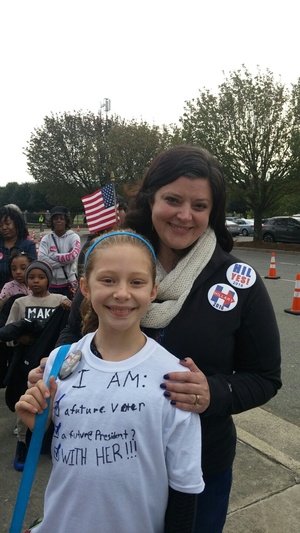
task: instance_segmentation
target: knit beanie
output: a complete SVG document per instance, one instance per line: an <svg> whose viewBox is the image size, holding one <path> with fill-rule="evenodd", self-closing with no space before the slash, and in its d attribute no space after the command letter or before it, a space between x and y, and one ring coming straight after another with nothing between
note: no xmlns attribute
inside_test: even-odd
<svg viewBox="0 0 300 533"><path fill-rule="evenodd" d="M53 275L51 266L47 263L42 261L36 260L30 263L25 272L25 282L27 285L28 276L29 272L34 269L39 269L43 271L46 275L48 279L48 287L49 287L52 281L52 279Z"/></svg>

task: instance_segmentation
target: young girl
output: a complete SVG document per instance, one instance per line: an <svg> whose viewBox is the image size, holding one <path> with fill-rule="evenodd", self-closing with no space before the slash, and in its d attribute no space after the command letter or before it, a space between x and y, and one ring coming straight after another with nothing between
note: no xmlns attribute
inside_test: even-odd
<svg viewBox="0 0 300 533"><path fill-rule="evenodd" d="M36 413L41 413L46 406L46 398L51 397L54 432L52 443L53 468L45 495L44 520L34 529L35 533L54 531L58 533L72 532L109 533L120 531L124 533L141 533L192 532L196 495L204 489L199 458L201 437L199 415L173 408L160 393L161 372L182 370L178 360L153 340L145 336L140 329L140 321L156 295L155 272L155 254L150 244L142 236L126 230L104 234L93 243L85 257L85 275L81 280L81 288L90 310L84 314L83 334L92 330L71 347L57 382L50 378L50 390L41 379L34 388L29 389L16 405L17 414L29 428L33 429ZM45 373L45 380L49 375L57 350L48 357ZM94 326L100 324L96 332Z"/></svg>
<svg viewBox="0 0 300 533"><path fill-rule="evenodd" d="M0 327L4 326L8 317L12 305L19 296L31 294L31 291L25 283L25 271L27 267L33 259L25 252L14 252L11 256L8 262L8 266L9 274L13 279L4 285L0 293ZM12 356L12 348L5 345L5 343L0 343L0 387L5 387L5 380L9 362Z"/></svg>
<svg viewBox="0 0 300 533"><path fill-rule="evenodd" d="M25 283L25 273L26 269L30 263L33 259L25 252L15 252L10 258L8 264L8 269L12 280L4 284L4 285L0 293L0 306L11 296L20 294L25 295L32 294L32 292Z"/></svg>

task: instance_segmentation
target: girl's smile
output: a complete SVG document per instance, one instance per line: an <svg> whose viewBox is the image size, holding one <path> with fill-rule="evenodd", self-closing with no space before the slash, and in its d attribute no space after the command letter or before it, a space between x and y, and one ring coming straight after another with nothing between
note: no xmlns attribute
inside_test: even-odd
<svg viewBox="0 0 300 533"><path fill-rule="evenodd" d="M149 259L143 250L128 243L115 245L105 249L99 249L95 254L93 268L88 280L81 280L81 289L83 293L91 302L93 308L99 318L100 329L111 328L115 330L140 332L140 320L145 315L150 304L156 296L156 286L153 286L152 272Z"/></svg>
<svg viewBox="0 0 300 533"><path fill-rule="evenodd" d="M107 307L113 315L120 318L125 317L125 318L136 308L128 307L121 307L109 306L111 307Z"/></svg>

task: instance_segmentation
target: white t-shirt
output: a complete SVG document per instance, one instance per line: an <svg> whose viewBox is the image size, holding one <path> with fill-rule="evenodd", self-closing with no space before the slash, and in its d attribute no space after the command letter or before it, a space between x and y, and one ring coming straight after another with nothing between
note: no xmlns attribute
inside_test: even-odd
<svg viewBox="0 0 300 533"><path fill-rule="evenodd" d="M144 348L132 357L120 362L105 361L95 356L89 348L94 332L73 345L70 351L81 350L83 359L67 379L58 381L58 387L53 407L54 434L52 444L52 455L53 467L45 495L44 520L34 531L38 533L53 531L57 533L164 533L164 519L168 498L168 486L185 493L200 493L204 487L201 468L201 431L199 415L177 409L164 397L160 384L165 373L184 370L177 359L152 339L147 338ZM45 373L46 380L52 365L57 349L50 354Z"/></svg>

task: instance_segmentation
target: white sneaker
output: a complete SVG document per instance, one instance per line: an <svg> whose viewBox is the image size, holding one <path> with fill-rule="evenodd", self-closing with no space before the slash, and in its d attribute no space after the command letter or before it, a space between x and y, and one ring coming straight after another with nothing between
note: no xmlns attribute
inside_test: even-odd
<svg viewBox="0 0 300 533"><path fill-rule="evenodd" d="M14 429L14 431L13 431L15 435L19 434L18 433L17 425Z"/></svg>

